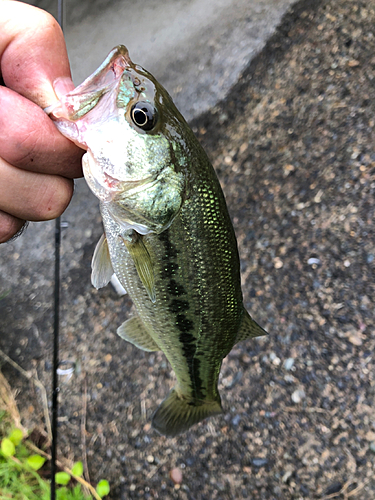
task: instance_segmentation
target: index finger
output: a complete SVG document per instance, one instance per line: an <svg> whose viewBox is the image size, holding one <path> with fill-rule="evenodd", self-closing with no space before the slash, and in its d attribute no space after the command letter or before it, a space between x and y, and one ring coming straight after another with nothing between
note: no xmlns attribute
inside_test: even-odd
<svg viewBox="0 0 375 500"><path fill-rule="evenodd" d="M0 0L0 74L7 88L0 87L0 156L11 164L20 168L41 173L58 174L67 177L80 177L82 174L80 162L82 151L60 133L41 109L57 100L53 84L57 79L60 83L65 82L67 92L75 87L70 77L70 69L64 37L59 25L53 17L43 10L12 0Z"/></svg>
<svg viewBox="0 0 375 500"><path fill-rule="evenodd" d="M71 79L71 75L65 42L61 28L53 17L43 10L12 0L0 0L1 21L0 40L1 75L6 86L34 102L43 108L54 102L57 98L53 86L53 82L58 79ZM71 84L70 90L75 87Z"/></svg>

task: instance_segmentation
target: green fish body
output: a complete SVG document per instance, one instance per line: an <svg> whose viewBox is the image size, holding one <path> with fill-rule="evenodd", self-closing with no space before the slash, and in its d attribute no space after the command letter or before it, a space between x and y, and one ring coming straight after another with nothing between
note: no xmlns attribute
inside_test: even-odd
<svg viewBox="0 0 375 500"><path fill-rule="evenodd" d="M240 281L239 259L235 235L218 179L204 151L163 87L144 69L132 63L125 46L117 46L97 71L78 87L46 110L63 134L87 150L83 160L84 175L92 191L99 198L105 233L100 240L94 254L92 265L92 283L98 288L106 285L114 273L135 304L137 315L127 320L117 331L120 336L145 351L163 350L176 375L177 383L156 411L152 421L155 429L167 436L175 436L205 418L222 412L217 384L222 361L238 341L266 334L244 309Z"/></svg>

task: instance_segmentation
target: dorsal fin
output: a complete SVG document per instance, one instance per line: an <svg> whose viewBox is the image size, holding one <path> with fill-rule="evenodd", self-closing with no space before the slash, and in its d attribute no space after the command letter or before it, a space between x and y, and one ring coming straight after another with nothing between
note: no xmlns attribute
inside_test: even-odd
<svg viewBox="0 0 375 500"><path fill-rule="evenodd" d="M268 335L268 333L253 320L248 312L244 309L242 320L236 339L236 343L246 339L261 336Z"/></svg>

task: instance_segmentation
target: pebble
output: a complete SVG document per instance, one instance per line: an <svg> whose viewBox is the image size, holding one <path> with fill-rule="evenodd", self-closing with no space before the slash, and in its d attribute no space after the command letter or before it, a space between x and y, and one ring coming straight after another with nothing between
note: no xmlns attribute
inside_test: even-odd
<svg viewBox="0 0 375 500"><path fill-rule="evenodd" d="M349 342L354 345L357 346L361 346L363 342L359 335L355 333L352 333L348 338Z"/></svg>
<svg viewBox="0 0 375 500"><path fill-rule="evenodd" d="M375 432L373 431L368 431L365 436L367 441L374 442L375 442Z"/></svg>
<svg viewBox="0 0 375 500"><path fill-rule="evenodd" d="M287 358L284 362L284 364L283 365L285 370L290 371L294 364L294 358Z"/></svg>
<svg viewBox="0 0 375 500"><path fill-rule="evenodd" d="M278 257L277 256L274 260L274 265L275 269L280 269L282 268L284 264L282 260Z"/></svg>
<svg viewBox="0 0 375 500"><path fill-rule="evenodd" d="M178 484L178 485L182 483L183 479L183 475L181 469L177 467L171 470L169 475L170 475L171 480L173 481L175 485Z"/></svg>
<svg viewBox="0 0 375 500"><path fill-rule="evenodd" d="M268 460L264 458L255 458L252 460L252 464L257 467L261 467L265 466L268 462Z"/></svg>
<svg viewBox="0 0 375 500"><path fill-rule="evenodd" d="M241 416L240 415L236 415L232 420L232 425L234 426L238 426L241 420Z"/></svg>
<svg viewBox="0 0 375 500"><path fill-rule="evenodd" d="M298 390L294 391L291 397L292 401L297 404L301 402L306 396L305 391L302 389L296 389Z"/></svg>
<svg viewBox="0 0 375 500"><path fill-rule="evenodd" d="M284 483L288 483L287 482L293 474L293 471L289 470L287 471L286 471L282 478L282 482Z"/></svg>
<svg viewBox="0 0 375 500"><path fill-rule="evenodd" d="M321 263L320 259L316 258L312 258L314 257L310 258L309 258L307 262L310 265L315 265L313 264L317 265Z"/></svg>

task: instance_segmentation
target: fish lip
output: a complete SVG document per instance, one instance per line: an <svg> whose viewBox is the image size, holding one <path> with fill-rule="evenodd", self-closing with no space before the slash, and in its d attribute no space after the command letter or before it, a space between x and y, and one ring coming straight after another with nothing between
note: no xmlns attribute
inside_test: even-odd
<svg viewBox="0 0 375 500"><path fill-rule="evenodd" d="M96 71L87 78L78 86L66 95L69 96L73 96L77 94L81 94L84 90L87 92L91 90L98 91L98 88L107 89L107 91L120 80L122 75L126 69L134 67L129 55L127 48L123 45L119 45L112 50ZM114 78L107 82L103 75L108 75L112 71Z"/></svg>
<svg viewBox="0 0 375 500"><path fill-rule="evenodd" d="M59 120L62 116L66 119L66 113L69 117L68 120L76 122L75 114L80 104L82 96L92 93L97 95L100 91L102 95L106 94L119 85L123 74L126 70L135 67L134 63L131 60L127 48L123 45L119 45L112 50L96 71L89 76L78 86L69 92L63 95L54 103L43 109L53 120Z"/></svg>

